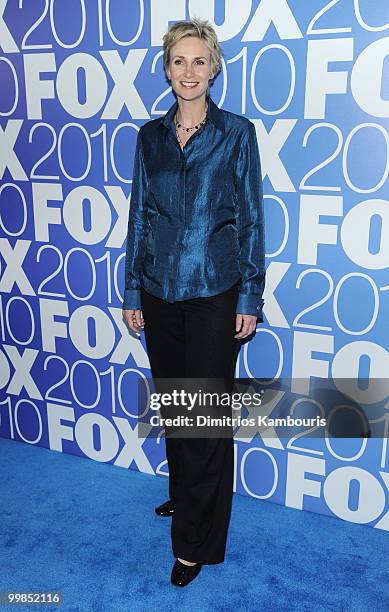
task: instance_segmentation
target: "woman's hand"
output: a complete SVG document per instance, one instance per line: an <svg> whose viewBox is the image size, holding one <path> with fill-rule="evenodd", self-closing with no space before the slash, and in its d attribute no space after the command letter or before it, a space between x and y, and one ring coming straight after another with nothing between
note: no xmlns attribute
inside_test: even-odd
<svg viewBox="0 0 389 612"><path fill-rule="evenodd" d="M144 326L144 320L142 312L140 309L122 309L123 318L127 324L135 333L139 334Z"/></svg>
<svg viewBox="0 0 389 612"><path fill-rule="evenodd" d="M236 314L236 330L238 333L233 337L238 338L244 338L254 332L256 328L257 317L255 315L241 314Z"/></svg>

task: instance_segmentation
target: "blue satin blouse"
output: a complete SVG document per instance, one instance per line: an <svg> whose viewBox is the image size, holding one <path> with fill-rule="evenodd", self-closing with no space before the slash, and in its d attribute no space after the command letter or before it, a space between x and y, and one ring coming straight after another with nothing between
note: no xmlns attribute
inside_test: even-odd
<svg viewBox="0 0 389 612"><path fill-rule="evenodd" d="M177 100L164 116L147 122L139 129L134 160L132 189L130 203L125 265L125 289L123 301L123 309L141 309L140 289L142 285L151 294L172 303L190 298L215 295L227 290L239 280L239 292L236 313L255 315L263 323L262 309L265 280L265 246L263 196L260 158L255 128L249 119L218 107L208 96L207 122L189 138L182 151L177 139L173 119L178 106Z"/></svg>

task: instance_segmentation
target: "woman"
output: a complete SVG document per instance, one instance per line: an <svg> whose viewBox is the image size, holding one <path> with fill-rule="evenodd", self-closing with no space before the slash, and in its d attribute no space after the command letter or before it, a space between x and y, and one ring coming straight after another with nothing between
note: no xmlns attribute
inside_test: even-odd
<svg viewBox="0 0 389 612"><path fill-rule="evenodd" d="M255 332L257 319L262 322L263 293L265 280L264 255L264 225L260 160L254 125L246 118L218 108L209 95L209 85L220 71L222 54L214 28L206 21L195 19L173 23L163 38L164 68L177 100L164 116L145 123L139 130L136 147L127 240L123 316L130 329L139 335L143 327L153 378L210 377L228 379L232 388L236 359L243 339ZM199 439L171 438L166 435L166 451L169 469L169 500L155 509L160 516L172 516L172 549L176 557L170 581L177 586L185 586L199 574L202 564L223 563L232 502L234 457L232 437Z"/></svg>

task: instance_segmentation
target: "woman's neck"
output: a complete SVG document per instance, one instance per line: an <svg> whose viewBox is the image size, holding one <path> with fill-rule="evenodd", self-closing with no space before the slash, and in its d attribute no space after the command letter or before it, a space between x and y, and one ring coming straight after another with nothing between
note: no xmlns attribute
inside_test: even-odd
<svg viewBox="0 0 389 612"><path fill-rule="evenodd" d="M207 101L205 96L202 96L201 98L190 101L178 98L178 109L176 114L178 120L183 126L187 127L191 127L196 125L204 119L206 111L207 105Z"/></svg>

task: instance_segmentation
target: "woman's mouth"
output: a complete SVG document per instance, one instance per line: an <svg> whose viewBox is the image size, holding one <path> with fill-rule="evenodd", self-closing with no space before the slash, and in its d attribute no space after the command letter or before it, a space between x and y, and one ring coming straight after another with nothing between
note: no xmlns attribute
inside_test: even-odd
<svg viewBox="0 0 389 612"><path fill-rule="evenodd" d="M199 83L197 82L185 82L181 81L180 84L184 87L189 88L193 88Z"/></svg>

